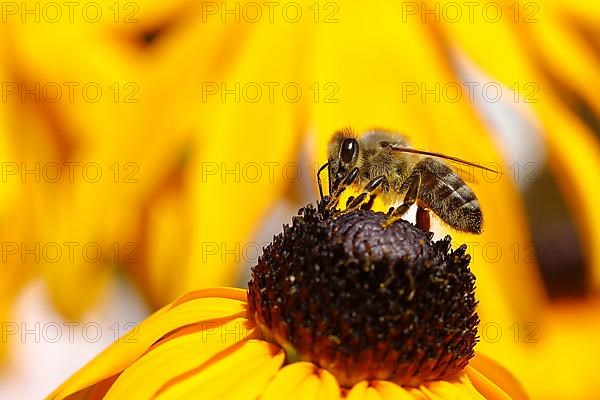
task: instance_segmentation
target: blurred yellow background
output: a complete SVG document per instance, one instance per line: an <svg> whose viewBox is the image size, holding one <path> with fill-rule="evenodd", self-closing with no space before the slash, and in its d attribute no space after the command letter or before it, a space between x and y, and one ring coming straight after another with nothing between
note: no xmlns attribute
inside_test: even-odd
<svg viewBox="0 0 600 400"><path fill-rule="evenodd" d="M218 285L245 285L248 270L259 251L302 204L316 199L315 167L325 161L326 142L335 130L351 125L357 132L378 126L406 133L417 148L442 152L501 169L502 176L475 175L473 186L486 217L482 236L451 233L456 243L468 243L477 277L481 340L478 349L506 365L523 383L533 398L592 398L600 389L595 370L599 349L600 213L596 209L600 178L600 97L600 4L594 1L370 2L201 2L178 0L165 4L139 0L118 2L2 2L0 32L0 154L2 159L0 313L2 323L0 397L36 398L47 393L129 325L188 290Z"/></svg>

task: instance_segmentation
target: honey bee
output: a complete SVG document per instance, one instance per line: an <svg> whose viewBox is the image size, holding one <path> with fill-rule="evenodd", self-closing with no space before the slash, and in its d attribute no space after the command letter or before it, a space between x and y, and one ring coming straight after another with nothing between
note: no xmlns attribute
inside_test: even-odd
<svg viewBox="0 0 600 400"><path fill-rule="evenodd" d="M483 217L480 204L471 188L448 166L440 159L446 159L494 172L498 172L477 164L447 155L410 148L408 139L400 133L383 130L371 130L359 136L354 135L350 129L335 132L328 145L328 162L319 169L318 178L320 194L324 199L320 175L324 169L328 167L329 181L328 207L332 208L336 207L341 193L349 186L356 186L363 190L358 196L349 198L346 209L351 210L360 206L370 208L376 195L380 195L385 204L395 204L402 200L400 206L390 208L389 213L388 224L402 217L413 204L417 205L416 225L427 232L430 227L429 209L436 214L441 220L455 230L477 234L482 232ZM366 198L370 195L370 199L365 203Z"/></svg>

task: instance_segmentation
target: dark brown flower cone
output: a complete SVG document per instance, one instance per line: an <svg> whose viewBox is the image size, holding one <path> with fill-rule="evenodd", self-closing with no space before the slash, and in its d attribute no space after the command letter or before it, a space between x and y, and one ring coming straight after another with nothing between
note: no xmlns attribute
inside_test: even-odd
<svg viewBox="0 0 600 400"><path fill-rule="evenodd" d="M319 211L309 204L267 247L252 272L248 295L250 316L260 325L266 335L286 349L289 361L307 359L331 371L342 385L350 386L364 379L386 379L404 385L417 385L425 381L449 378L464 368L474 353L478 321L474 291L474 277L468 267L470 259L464 245L453 251L450 245L450 236L433 243L431 233L425 232L402 219L384 228L387 215L367 210L359 210L346 213L327 211L320 205Z"/></svg>

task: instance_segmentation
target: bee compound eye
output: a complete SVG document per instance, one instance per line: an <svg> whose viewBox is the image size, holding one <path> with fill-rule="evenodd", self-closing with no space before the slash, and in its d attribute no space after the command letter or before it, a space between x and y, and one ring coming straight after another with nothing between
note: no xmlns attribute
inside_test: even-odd
<svg viewBox="0 0 600 400"><path fill-rule="evenodd" d="M348 138L343 140L340 150L340 157L343 163L350 164L353 160L358 152L358 143L356 139L352 138Z"/></svg>

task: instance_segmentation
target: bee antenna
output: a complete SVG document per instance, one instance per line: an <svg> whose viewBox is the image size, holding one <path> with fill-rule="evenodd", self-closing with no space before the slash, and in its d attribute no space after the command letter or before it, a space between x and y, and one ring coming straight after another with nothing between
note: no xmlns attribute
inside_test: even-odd
<svg viewBox="0 0 600 400"><path fill-rule="evenodd" d="M394 146L390 144L387 144L383 147L388 147L396 151L410 153L426 155L441 158L451 160L463 164L471 166L485 170L491 172L498 174L501 174L501 172L489 168L476 163L475 163L455 157L436 152L432 152L421 150L409 148L401 147Z"/></svg>
<svg viewBox="0 0 600 400"><path fill-rule="evenodd" d="M320 196L321 200L325 199L324 198L322 186L321 176L320 178L321 173L325 168L329 166L329 162L328 162L326 163L320 167L317 173L317 178Z"/></svg>

